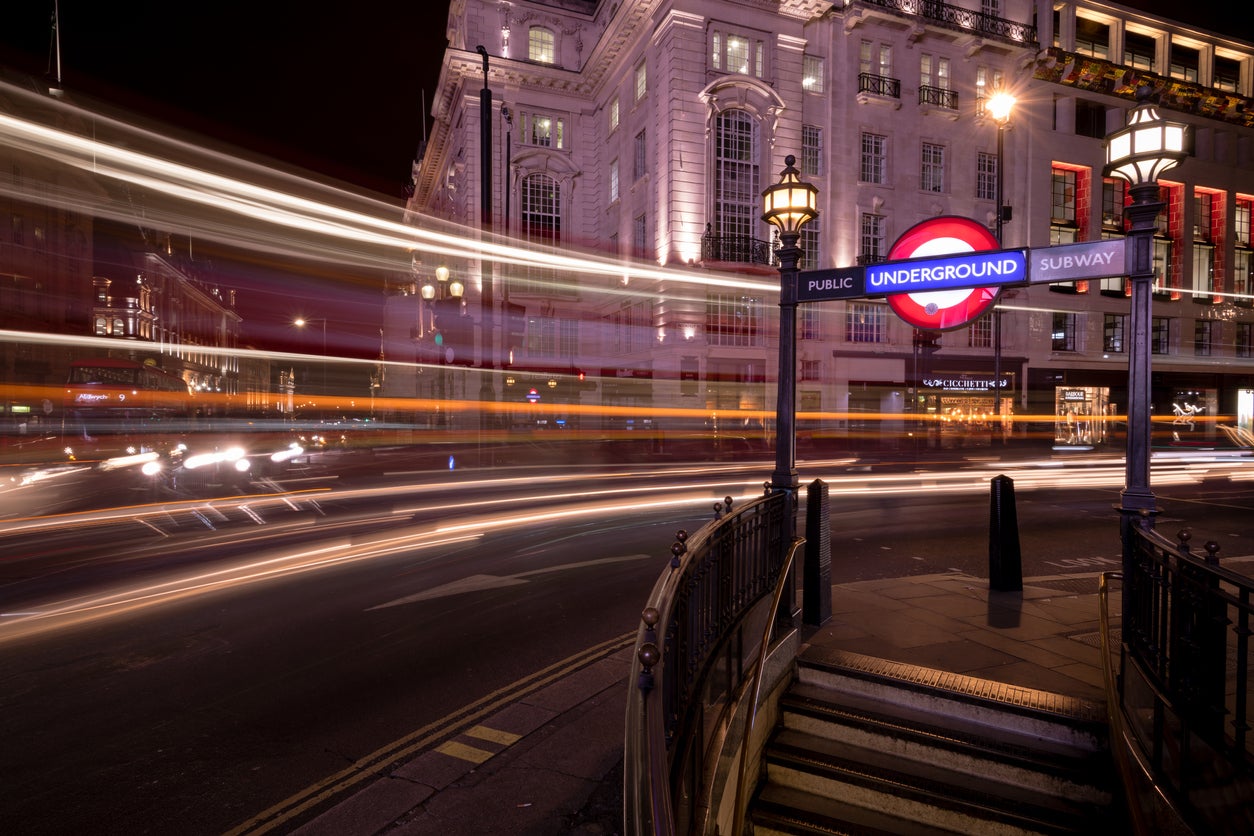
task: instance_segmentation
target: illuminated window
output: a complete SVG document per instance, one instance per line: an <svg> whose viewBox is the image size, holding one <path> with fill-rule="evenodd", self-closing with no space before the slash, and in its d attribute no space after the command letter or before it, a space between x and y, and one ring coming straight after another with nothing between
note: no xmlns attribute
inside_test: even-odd
<svg viewBox="0 0 1254 836"><path fill-rule="evenodd" d="M547 115L522 112L520 116L522 124L522 132L521 137L524 144L559 149L564 149L564 119Z"/></svg>
<svg viewBox="0 0 1254 836"><path fill-rule="evenodd" d="M619 200L619 163L618 159L614 159L610 164L609 179L609 199L611 203L615 202Z"/></svg>
<svg viewBox="0 0 1254 836"><path fill-rule="evenodd" d="M765 46L763 40L713 29L711 33L711 68L716 71L730 73L748 75L761 78L764 70L764 56Z"/></svg>
<svg viewBox="0 0 1254 836"><path fill-rule="evenodd" d="M557 181L548 175L536 173L525 176L520 185L521 209L521 229L525 239L529 244L555 247L561 245L561 193ZM555 277L552 268L532 268L527 271L530 283L520 288L521 292L551 292L548 288L542 287L542 283L549 282Z"/></svg>
<svg viewBox="0 0 1254 836"><path fill-rule="evenodd" d="M1110 28L1108 24L1076 16L1075 52L1095 58L1109 60L1109 44Z"/></svg>
<svg viewBox="0 0 1254 836"><path fill-rule="evenodd" d="M647 73L646 64L643 60L635 69L634 78L635 101L639 102L644 97L647 92Z"/></svg>
<svg viewBox="0 0 1254 836"><path fill-rule="evenodd" d="M542 63L551 64L555 59L555 41L553 32L542 27L531 27L529 31L528 44L528 56L530 60Z"/></svg>
<svg viewBox="0 0 1254 836"><path fill-rule="evenodd" d="M817 94L823 94L825 87L824 81L825 65L823 57L804 55L803 62L802 87L805 92Z"/></svg>
<svg viewBox="0 0 1254 836"><path fill-rule="evenodd" d="M1214 59L1212 86L1217 89L1227 92L1239 92L1240 72L1240 62L1234 59L1216 55Z"/></svg>
<svg viewBox="0 0 1254 836"><path fill-rule="evenodd" d="M1156 45L1155 39L1151 36L1128 31L1124 37L1124 52L1123 65L1137 69L1154 70Z"/></svg>
<svg viewBox="0 0 1254 836"><path fill-rule="evenodd" d="M1199 50L1172 43L1170 49L1170 58L1169 73L1172 78L1189 82L1197 83L1199 79Z"/></svg>
<svg viewBox="0 0 1254 836"><path fill-rule="evenodd" d="M1251 219L1254 214L1254 199L1247 197L1237 197L1234 206L1234 253L1232 291L1236 295L1233 301L1240 306L1254 306L1254 299L1250 298L1252 287L1251 279L1254 278L1254 242L1251 238Z"/></svg>
<svg viewBox="0 0 1254 836"><path fill-rule="evenodd" d="M619 128L620 114L619 98L615 97L610 103L609 108L609 130L611 133Z"/></svg>
<svg viewBox="0 0 1254 836"><path fill-rule="evenodd" d="M858 258L860 264L870 264L882 261L886 256L887 252L885 244L885 217L877 214L862 213L860 223L860 254Z"/></svg>

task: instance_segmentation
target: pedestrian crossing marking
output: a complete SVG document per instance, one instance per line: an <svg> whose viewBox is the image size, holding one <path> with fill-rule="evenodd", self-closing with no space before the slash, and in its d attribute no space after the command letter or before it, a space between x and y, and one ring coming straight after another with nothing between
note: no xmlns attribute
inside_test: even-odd
<svg viewBox="0 0 1254 836"><path fill-rule="evenodd" d="M474 763L480 764L492 757L495 753L473 747L454 741L449 741L438 747L436 751L449 756Z"/></svg>
<svg viewBox="0 0 1254 836"><path fill-rule="evenodd" d="M465 735L505 746L511 745L520 739L520 735L515 734L481 725L476 725L466 731Z"/></svg>

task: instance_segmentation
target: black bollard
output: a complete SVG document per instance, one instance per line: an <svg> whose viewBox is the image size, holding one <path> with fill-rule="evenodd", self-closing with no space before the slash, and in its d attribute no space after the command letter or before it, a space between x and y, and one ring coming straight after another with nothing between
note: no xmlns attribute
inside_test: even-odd
<svg viewBox="0 0 1254 836"><path fill-rule="evenodd" d="M820 627L830 619L832 610L830 520L828 497L829 489L827 484L816 479L807 487L806 528L806 543L804 549L802 604L803 624Z"/></svg>
<svg viewBox="0 0 1254 836"><path fill-rule="evenodd" d="M1022 563L1012 478L999 474L991 480L990 493L989 588L998 591L1022 591Z"/></svg>

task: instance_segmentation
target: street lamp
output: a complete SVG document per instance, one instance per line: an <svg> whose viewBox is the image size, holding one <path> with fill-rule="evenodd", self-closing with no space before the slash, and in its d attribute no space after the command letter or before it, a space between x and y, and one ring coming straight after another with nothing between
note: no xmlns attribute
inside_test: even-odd
<svg viewBox="0 0 1254 836"><path fill-rule="evenodd" d="M327 355L327 330L326 332L327 320L324 318L307 318L299 317L292 323L299 328L303 328L307 325L314 322L320 322L322 327L322 394L325 398L327 394L327 379L326 375Z"/></svg>
<svg viewBox="0 0 1254 836"><path fill-rule="evenodd" d="M1187 124L1163 119L1155 106L1149 103L1150 87L1142 84L1137 91L1138 104L1129 112L1127 126L1107 136L1105 142L1106 156L1105 175L1122 179L1128 183L1132 202L1123 210L1129 221L1125 262L1132 289L1130 304L1131 350L1129 354L1128 415L1125 486L1121 495L1120 511L1127 526L1135 516L1141 518L1144 526L1152 526L1152 515L1156 512L1154 496L1149 486L1151 356L1150 334L1153 269L1153 243L1157 216L1162 207L1157 177L1179 164L1188 154L1189 133Z"/></svg>
<svg viewBox="0 0 1254 836"><path fill-rule="evenodd" d="M1004 133L1016 100L1014 96L1004 90L997 90L986 103L985 108L997 124L996 167L996 197L995 234L999 247L1004 247L1003 228L1005 219L1004 190ZM1001 395L1002 378L1001 369L1002 337L1001 332L1001 309L998 303L993 310L994 342L994 373L993 377L994 403L994 418L997 427L999 440L1005 442L1002 432Z"/></svg>
<svg viewBox="0 0 1254 836"><path fill-rule="evenodd" d="M447 344L447 337L454 335L461 336L461 329L451 327L451 321L441 324L436 321L438 317L435 312L440 309L454 309L454 317L460 317L464 285L460 280L454 279L450 280L450 270L442 265L436 268L434 285L429 279L420 287L420 295L431 311L431 320L434 342L439 358L440 365L444 366L454 360L454 351L467 348L458 343L456 347ZM440 399L444 400L446 384L445 370L441 368L439 377Z"/></svg>
<svg viewBox="0 0 1254 836"><path fill-rule="evenodd" d="M795 426L796 324L798 269L801 250L798 244L801 228L817 216L817 187L800 180L800 173L795 167L795 156L788 155L779 182L763 191L764 209L762 219L779 230L781 246L778 252L780 263L779 369L777 383L776 426L776 462L771 481L772 490L795 492L799 484L795 464Z"/></svg>

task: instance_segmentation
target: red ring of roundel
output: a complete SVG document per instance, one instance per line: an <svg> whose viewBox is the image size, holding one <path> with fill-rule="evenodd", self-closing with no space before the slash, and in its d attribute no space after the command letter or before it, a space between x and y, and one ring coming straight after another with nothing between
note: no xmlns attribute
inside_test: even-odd
<svg viewBox="0 0 1254 836"><path fill-rule="evenodd" d="M886 297L889 305L898 316L909 324L924 330L952 330L966 325L975 320L991 307L997 297L1000 286L970 288L967 296L957 303L931 314L907 293L890 294ZM921 245L937 237L952 237L969 243L974 252L1000 249L996 238L988 228L974 220L959 216L939 216L924 220L905 231L889 249L888 260L910 259Z"/></svg>

